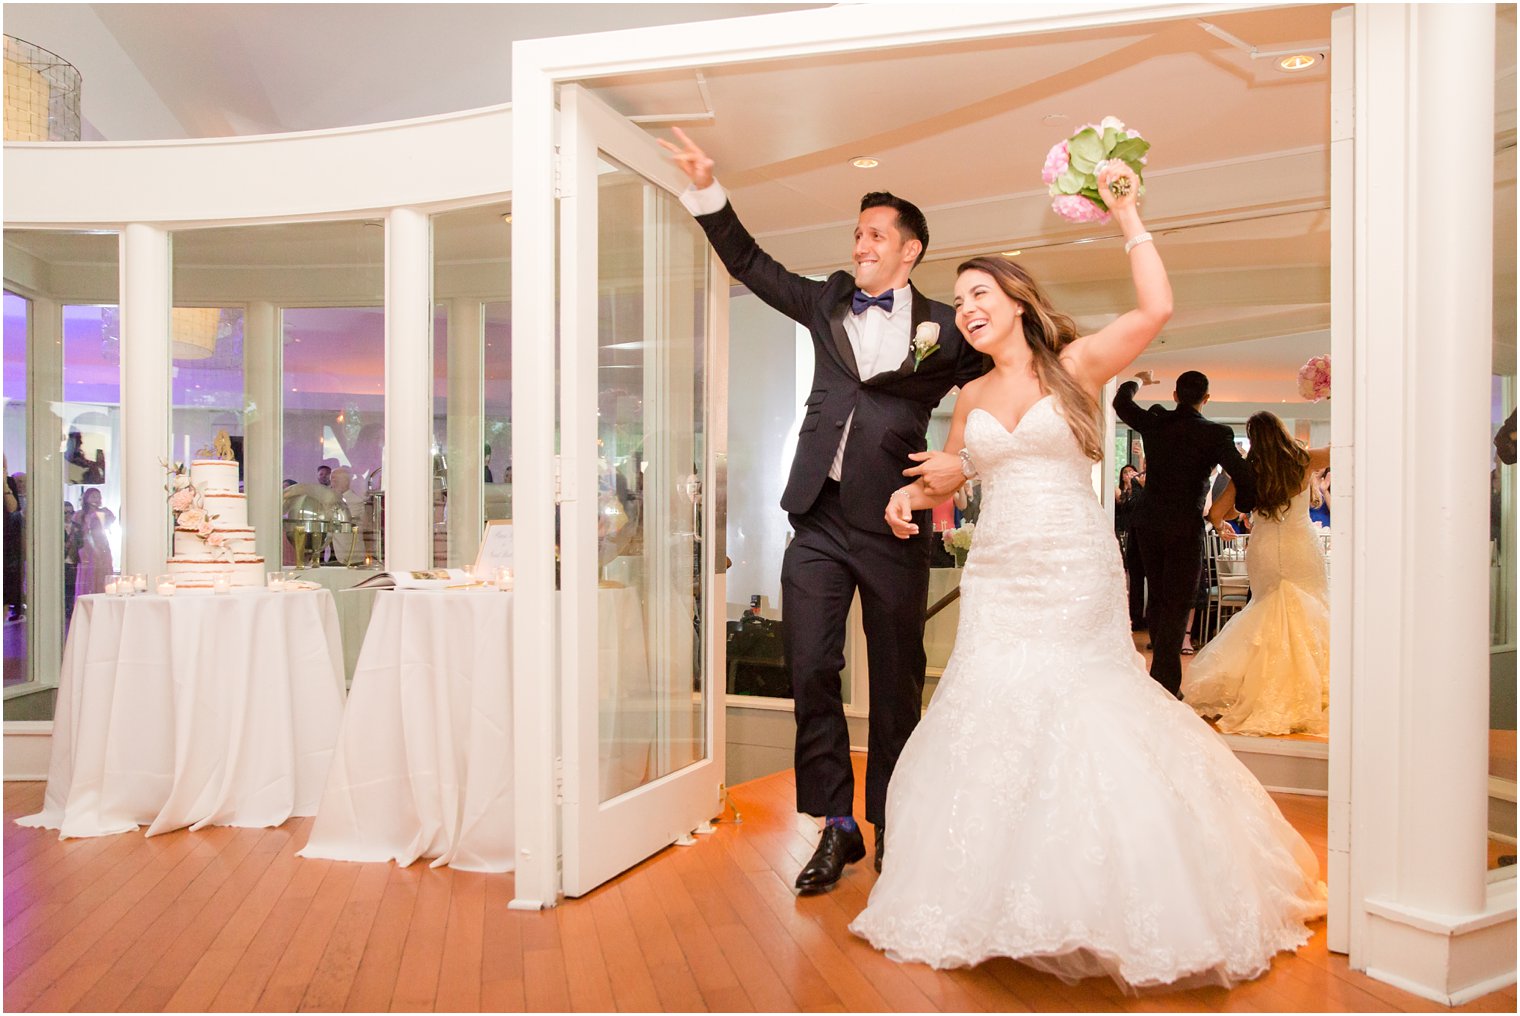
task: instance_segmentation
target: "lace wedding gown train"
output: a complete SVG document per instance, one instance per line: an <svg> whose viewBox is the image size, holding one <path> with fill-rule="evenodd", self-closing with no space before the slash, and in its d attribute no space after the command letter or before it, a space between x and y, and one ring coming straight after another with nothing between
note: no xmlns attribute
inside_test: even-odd
<svg viewBox="0 0 1520 1016"><path fill-rule="evenodd" d="M1327 732L1329 656L1329 609L1326 559L1308 511L1310 494L1307 488L1293 498L1282 520L1257 518L1244 555L1252 593L1250 602L1229 620L1217 636L1201 648L1183 678L1182 697L1200 716L1217 717L1216 727L1223 732L1262 735Z"/></svg>
<svg viewBox="0 0 1520 1016"><path fill-rule="evenodd" d="M1011 433L986 411L971 411L965 439L984 483L982 512L963 578L957 644L930 706L902 754L889 789L885 864L866 908L849 927L894 958L945 968L1005 955L1068 980L1106 974L1127 989L1178 983L1230 985L1265 972L1274 953L1307 942L1306 921L1323 914L1325 893L1314 854L1255 780L1207 725L1149 677L1130 636L1124 582L1113 530L1091 486L1092 464L1082 453L1051 396L1036 403Z"/></svg>

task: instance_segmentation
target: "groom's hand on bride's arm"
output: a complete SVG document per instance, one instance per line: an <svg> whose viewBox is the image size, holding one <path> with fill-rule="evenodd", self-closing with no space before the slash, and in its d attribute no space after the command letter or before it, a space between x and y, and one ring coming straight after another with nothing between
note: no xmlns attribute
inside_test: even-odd
<svg viewBox="0 0 1520 1016"><path fill-rule="evenodd" d="M965 481L965 475L960 457L944 451L930 450L923 452L913 453L909 456L918 464L903 471L903 476L920 479L927 492L932 496L942 500L949 497Z"/></svg>

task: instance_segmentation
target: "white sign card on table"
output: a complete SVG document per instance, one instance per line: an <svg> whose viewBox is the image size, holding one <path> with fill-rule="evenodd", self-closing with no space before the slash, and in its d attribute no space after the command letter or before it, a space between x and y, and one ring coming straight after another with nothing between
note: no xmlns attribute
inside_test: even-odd
<svg viewBox="0 0 1520 1016"><path fill-rule="evenodd" d="M489 520L486 524L472 573L479 581L490 581L498 574L500 569L511 569L513 565L513 531L511 520Z"/></svg>

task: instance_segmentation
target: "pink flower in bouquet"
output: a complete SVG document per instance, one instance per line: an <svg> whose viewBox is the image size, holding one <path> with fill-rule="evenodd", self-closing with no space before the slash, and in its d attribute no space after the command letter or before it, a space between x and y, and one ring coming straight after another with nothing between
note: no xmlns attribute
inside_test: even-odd
<svg viewBox="0 0 1520 1016"><path fill-rule="evenodd" d="M1297 376L1299 396L1314 402L1330 398L1331 390L1331 363L1328 355L1322 355L1310 359L1299 371Z"/></svg>
<svg viewBox="0 0 1520 1016"><path fill-rule="evenodd" d="M178 513L183 512L191 508L194 503L195 493L194 489L187 486L176 490L170 497L169 504L170 510Z"/></svg>
<svg viewBox="0 0 1520 1016"><path fill-rule="evenodd" d="M1063 140L1051 148L1046 157L1042 171L1042 179L1045 184L1053 184L1060 175L1066 171L1069 165L1068 142Z"/></svg>
<svg viewBox="0 0 1520 1016"><path fill-rule="evenodd" d="M197 529L207 521L207 515L203 509L195 508L189 508L179 513L176 519L176 523L179 527L187 529Z"/></svg>
<svg viewBox="0 0 1520 1016"><path fill-rule="evenodd" d="M1109 213L1087 198L1080 195L1059 195L1052 200L1052 209L1065 220L1072 222L1107 222L1110 217Z"/></svg>

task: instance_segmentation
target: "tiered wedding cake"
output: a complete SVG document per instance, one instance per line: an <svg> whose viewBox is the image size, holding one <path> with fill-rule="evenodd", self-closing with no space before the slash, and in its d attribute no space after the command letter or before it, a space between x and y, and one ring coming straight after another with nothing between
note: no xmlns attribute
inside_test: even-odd
<svg viewBox="0 0 1520 1016"><path fill-rule="evenodd" d="M238 491L238 462L232 458L230 442L223 431L217 435L216 452L223 457L193 459L186 477L182 466L174 468L169 502L174 515L173 556L167 560L167 569L181 588L210 587L216 572L230 573L230 584L238 586L262 586L264 582L264 559L255 553L255 530L248 526L246 496Z"/></svg>

